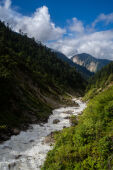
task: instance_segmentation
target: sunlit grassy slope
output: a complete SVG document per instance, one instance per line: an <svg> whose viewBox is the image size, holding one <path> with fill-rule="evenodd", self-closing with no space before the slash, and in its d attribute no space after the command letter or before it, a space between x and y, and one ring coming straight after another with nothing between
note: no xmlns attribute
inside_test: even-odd
<svg viewBox="0 0 113 170"><path fill-rule="evenodd" d="M56 143L53 150L49 152L46 160L44 165L42 169L45 170L96 170L100 170L104 169L105 170L109 169L109 170L113 169L113 86L108 89L94 97L89 103L87 107L84 111L82 116L79 116L79 118L78 125L65 129L57 136L56 137Z"/></svg>

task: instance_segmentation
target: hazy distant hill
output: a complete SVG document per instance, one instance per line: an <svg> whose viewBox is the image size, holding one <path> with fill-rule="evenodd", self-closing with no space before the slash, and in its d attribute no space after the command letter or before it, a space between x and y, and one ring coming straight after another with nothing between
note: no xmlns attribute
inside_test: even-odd
<svg viewBox="0 0 113 170"><path fill-rule="evenodd" d="M84 53L81 54L78 54L72 57L71 60L75 63L81 66L83 66L88 69L88 70L92 72L96 72L100 70L100 69L112 61L105 59L99 59L95 58L92 56L88 54Z"/></svg>

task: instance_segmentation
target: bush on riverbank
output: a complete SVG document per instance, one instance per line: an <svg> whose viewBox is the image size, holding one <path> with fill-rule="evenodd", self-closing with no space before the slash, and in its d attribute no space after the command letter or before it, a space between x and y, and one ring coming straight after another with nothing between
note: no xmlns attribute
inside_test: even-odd
<svg viewBox="0 0 113 170"><path fill-rule="evenodd" d="M113 168L113 85L112 87L98 95L90 101L90 102L80 118L78 125L63 130L57 137L56 143L54 149L48 153L47 158L43 167L42 170L70 170L68 169L75 170L87 170L92 169L100 170L104 169L104 170Z"/></svg>

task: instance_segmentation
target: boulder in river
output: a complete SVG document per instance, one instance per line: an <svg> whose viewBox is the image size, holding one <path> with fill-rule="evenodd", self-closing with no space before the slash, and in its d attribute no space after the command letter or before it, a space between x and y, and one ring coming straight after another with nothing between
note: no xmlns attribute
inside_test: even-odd
<svg viewBox="0 0 113 170"><path fill-rule="evenodd" d="M12 147L6 146L4 146L3 149L12 149Z"/></svg>
<svg viewBox="0 0 113 170"><path fill-rule="evenodd" d="M15 128L14 130L13 128L13 131L14 135L18 135L20 131L20 130Z"/></svg>
<svg viewBox="0 0 113 170"><path fill-rule="evenodd" d="M53 122L53 124L56 124L60 122L60 120L58 119L54 119Z"/></svg>
<svg viewBox="0 0 113 170"><path fill-rule="evenodd" d="M46 143L50 143L50 144L54 143L54 133L52 131L47 137L46 135L44 142Z"/></svg>
<svg viewBox="0 0 113 170"><path fill-rule="evenodd" d="M10 169L15 169L13 168L17 165L15 164L17 163L13 162L9 164L8 167Z"/></svg>
<svg viewBox="0 0 113 170"><path fill-rule="evenodd" d="M67 116L63 119L71 119L69 118L71 117Z"/></svg>
<svg viewBox="0 0 113 170"><path fill-rule="evenodd" d="M33 140L28 141L31 143L35 141Z"/></svg>
<svg viewBox="0 0 113 170"><path fill-rule="evenodd" d="M22 155L18 155L14 158L16 159L19 159Z"/></svg>
<svg viewBox="0 0 113 170"><path fill-rule="evenodd" d="M63 113L68 114L72 115L70 114L72 114L72 110L69 110Z"/></svg>

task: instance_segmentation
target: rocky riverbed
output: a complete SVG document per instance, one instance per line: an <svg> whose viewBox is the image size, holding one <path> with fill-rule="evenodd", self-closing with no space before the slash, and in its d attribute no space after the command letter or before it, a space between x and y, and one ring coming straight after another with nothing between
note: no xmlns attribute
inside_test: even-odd
<svg viewBox="0 0 113 170"><path fill-rule="evenodd" d="M48 135L53 136L53 132L61 130L65 127L69 127L70 125L69 117L72 115L76 115L81 114L81 112L85 109L86 105L87 104L83 103L80 99L74 99L72 100L79 104L75 107L62 107L58 109L53 110L53 113L49 118L47 123L37 124L30 125L29 129L27 131L23 131L19 134L15 136L14 134L11 138L0 145L0 170L40 170L42 165L43 165L44 161L49 150L50 150L54 147L50 144L52 143L52 139L47 137L50 136Z"/></svg>

